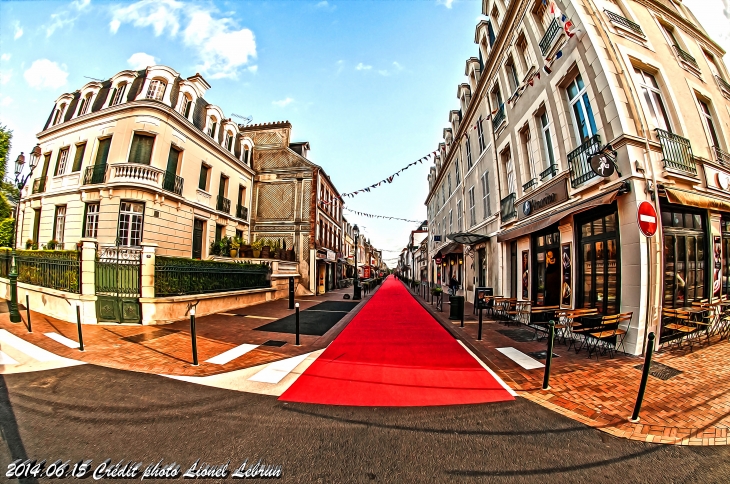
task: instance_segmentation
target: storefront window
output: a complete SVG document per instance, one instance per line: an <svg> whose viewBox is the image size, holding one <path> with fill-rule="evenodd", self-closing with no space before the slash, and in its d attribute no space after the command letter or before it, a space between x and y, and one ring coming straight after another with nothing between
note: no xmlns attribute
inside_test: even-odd
<svg viewBox="0 0 730 484"><path fill-rule="evenodd" d="M619 310L618 252L617 229L617 214L615 204L607 214L605 211L584 217L579 220L580 248L579 255L580 259L578 280L580 295L577 301L584 308L595 308L602 314L616 314Z"/></svg>
<svg viewBox="0 0 730 484"><path fill-rule="evenodd" d="M664 284L663 307L669 309L689 306L692 302L706 297L706 276L705 272L706 262L706 240L703 228L703 220L700 214L665 208L661 211L664 230Z"/></svg>
<svg viewBox="0 0 730 484"><path fill-rule="evenodd" d="M730 219L722 219L721 221L722 243L722 275L721 282L722 286L721 288L723 296L730 294Z"/></svg>

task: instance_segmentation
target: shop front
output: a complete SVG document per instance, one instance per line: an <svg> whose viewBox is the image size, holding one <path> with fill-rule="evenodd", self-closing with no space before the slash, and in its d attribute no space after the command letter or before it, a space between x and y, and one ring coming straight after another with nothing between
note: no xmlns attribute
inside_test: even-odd
<svg viewBox="0 0 730 484"><path fill-rule="evenodd" d="M328 249L318 249L316 253L316 266L315 266L317 281L317 294L323 294L334 289L335 287L335 275L337 263L336 253Z"/></svg>

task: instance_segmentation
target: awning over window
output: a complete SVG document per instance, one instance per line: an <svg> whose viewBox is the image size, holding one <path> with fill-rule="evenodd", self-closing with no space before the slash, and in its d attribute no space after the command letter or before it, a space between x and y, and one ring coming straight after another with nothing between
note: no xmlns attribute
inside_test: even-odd
<svg viewBox="0 0 730 484"><path fill-rule="evenodd" d="M616 198L618 194L618 189L608 193L564 207L557 211L551 212L543 216L530 221L520 226L511 229L499 234L497 238L498 242L502 242L514 239L540 230L558 222L569 215L588 210L595 207L612 203Z"/></svg>
<svg viewBox="0 0 730 484"><path fill-rule="evenodd" d="M717 198L676 189L665 188L665 192L670 203L678 204L706 209L726 211L730 212L730 202Z"/></svg>
<svg viewBox="0 0 730 484"><path fill-rule="evenodd" d="M474 245L488 240L488 237L485 235L467 232L459 232L461 233L447 234L447 238L455 242L467 245Z"/></svg>

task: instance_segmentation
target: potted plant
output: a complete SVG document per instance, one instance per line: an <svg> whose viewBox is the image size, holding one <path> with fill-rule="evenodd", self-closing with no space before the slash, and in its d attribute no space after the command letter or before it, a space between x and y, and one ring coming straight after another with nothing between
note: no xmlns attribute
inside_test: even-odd
<svg viewBox="0 0 730 484"><path fill-rule="evenodd" d="M217 242L212 242L210 246L210 254L213 255L220 255L221 245L220 246L220 241L215 241Z"/></svg>
<svg viewBox="0 0 730 484"><path fill-rule="evenodd" d="M443 293L443 291L442 287L438 286L434 286L431 290L432 295L437 296Z"/></svg>
<svg viewBox="0 0 730 484"><path fill-rule="evenodd" d="M26 250L30 250L32 249L34 245L34 241L31 239L27 239L25 245Z"/></svg>
<svg viewBox="0 0 730 484"><path fill-rule="evenodd" d="M253 257L258 259L261 255L261 250L263 245L263 241L262 239L258 239L251 244L252 248Z"/></svg>
<svg viewBox="0 0 730 484"><path fill-rule="evenodd" d="M271 242L266 239L262 239L262 243L261 256L263 258L269 258L270 256L271 246Z"/></svg>
<svg viewBox="0 0 730 484"><path fill-rule="evenodd" d="M240 245L240 239L237 237L232 237L234 238L230 239L230 245L229 243L230 248L229 253L231 258L234 258L238 256L238 253Z"/></svg>
<svg viewBox="0 0 730 484"><path fill-rule="evenodd" d="M241 238L239 238L239 257L245 257L247 256L247 252L250 251L251 247L245 239Z"/></svg>
<svg viewBox="0 0 730 484"><path fill-rule="evenodd" d="M282 255L281 244L280 240L275 240L272 245L273 257L280 260L282 259Z"/></svg>
<svg viewBox="0 0 730 484"><path fill-rule="evenodd" d="M59 242L54 239L52 239L46 244L45 248L48 250L55 250L58 243Z"/></svg>

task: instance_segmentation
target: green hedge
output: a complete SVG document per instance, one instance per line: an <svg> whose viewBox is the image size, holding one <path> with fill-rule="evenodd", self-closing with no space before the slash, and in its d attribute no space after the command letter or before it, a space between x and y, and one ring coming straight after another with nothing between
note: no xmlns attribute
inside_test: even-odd
<svg viewBox="0 0 730 484"><path fill-rule="evenodd" d="M18 281L29 284L75 293L80 293L80 253L76 251L23 250L16 250L16 261L18 273ZM0 277L8 277L11 261L11 248L0 248Z"/></svg>

